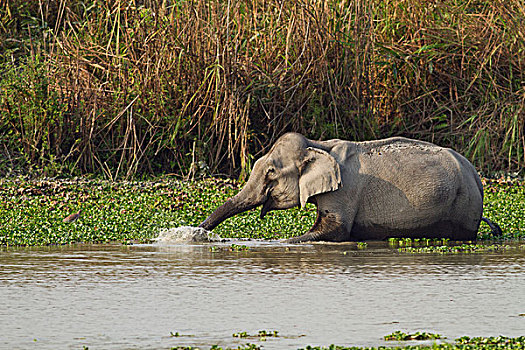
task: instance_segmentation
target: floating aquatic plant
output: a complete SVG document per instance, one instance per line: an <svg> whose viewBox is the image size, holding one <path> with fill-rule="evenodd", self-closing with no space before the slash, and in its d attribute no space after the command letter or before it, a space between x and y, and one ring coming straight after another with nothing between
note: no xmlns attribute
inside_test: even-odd
<svg viewBox="0 0 525 350"><path fill-rule="evenodd" d="M230 248L228 249L231 251L246 251L250 249L250 248L245 245L243 245L231 244Z"/></svg>
<svg viewBox="0 0 525 350"><path fill-rule="evenodd" d="M399 341L422 340L427 340L440 339L443 337L439 334L425 332L405 333L400 331L396 331L388 335L384 336L384 340L390 341L392 340Z"/></svg>
<svg viewBox="0 0 525 350"><path fill-rule="evenodd" d="M279 334L279 332L275 330L269 331L264 330L260 330L257 335L253 335L247 334L249 333L245 331L232 334L233 337L242 338L258 338L263 341L268 337L279 337L278 332Z"/></svg>
<svg viewBox="0 0 525 350"><path fill-rule="evenodd" d="M378 349L386 350L390 349L395 350L468 350L479 349L484 350L503 349L508 350L512 349L521 350L525 349L525 337L510 338L501 336L499 337L477 337L473 338L467 337L457 338L455 343L434 343L430 345L413 345L390 347L386 347L382 346L377 348L373 347L369 348L351 346L351 347L337 345L323 346L307 346L300 350L373 350Z"/></svg>
<svg viewBox="0 0 525 350"><path fill-rule="evenodd" d="M411 239L413 238L389 238L388 240L390 247L405 247L418 246L441 245L446 245L450 243L450 239L444 238L435 239L421 238Z"/></svg>
<svg viewBox="0 0 525 350"><path fill-rule="evenodd" d="M366 249L368 245L366 242L358 242L357 244L357 248L360 249Z"/></svg>
<svg viewBox="0 0 525 350"><path fill-rule="evenodd" d="M460 244L462 245L448 246L434 246L414 247L410 247L398 248L398 252L411 253L431 253L448 254L471 253L494 252L499 251L503 251L508 250L514 247L510 245L500 244L492 244L488 245L480 244Z"/></svg>
<svg viewBox="0 0 525 350"><path fill-rule="evenodd" d="M233 332L232 337L242 338L245 338L249 336L249 334L245 331L242 332L234 333Z"/></svg>
<svg viewBox="0 0 525 350"><path fill-rule="evenodd" d="M69 180L43 180L29 181L21 179L4 180L0 180L0 246L19 246L56 245L76 243L115 243L126 244L151 242L161 230L183 226L197 226L217 207L237 192L238 186L229 181L215 179L195 182L186 182L175 180L167 180L113 183L108 181L79 179ZM294 235L297 229L306 231L312 224L315 217L315 211L294 209L272 213L262 222L255 211L248 212L232 218L215 229L214 232L225 238L265 238L269 239L284 238ZM72 222L63 222L64 218L80 210L82 215Z"/></svg>
<svg viewBox="0 0 525 350"><path fill-rule="evenodd" d="M22 178L0 179L0 246L19 246L56 245L76 243L113 243L128 244L149 242L158 235L161 230L182 226L198 226L212 211L238 192L240 186L229 180L212 179L187 182L169 179L132 182L128 181L114 182L77 178L66 180L27 180ZM271 212L263 221L259 219L258 210L249 211L230 218L213 230L222 238L284 239L308 230L314 222L316 214L315 207L310 205L305 210L297 208L288 210ZM485 191L485 215L500 224L507 237L525 237L525 191L523 187L507 184L488 184ZM453 245L447 240L403 239L390 239L390 245L396 248ZM481 225L480 237L491 238L488 227ZM74 221L64 222L64 218L77 212L82 212ZM481 249L463 249L463 252L477 252ZM365 248L367 243L358 243L358 248Z"/></svg>
<svg viewBox="0 0 525 350"><path fill-rule="evenodd" d="M213 350L259 350L262 348L258 345L248 343L244 345L240 345L234 348L228 347L224 347L224 348L218 345L213 345L208 349ZM171 350L203 350L203 348L190 346L179 346L175 347L172 347Z"/></svg>
<svg viewBox="0 0 525 350"><path fill-rule="evenodd" d="M525 336L513 338L503 336L491 337L471 337L466 336L456 339L456 344L467 345L481 346L485 347L487 344L493 348L500 349L506 348L504 349L525 349Z"/></svg>

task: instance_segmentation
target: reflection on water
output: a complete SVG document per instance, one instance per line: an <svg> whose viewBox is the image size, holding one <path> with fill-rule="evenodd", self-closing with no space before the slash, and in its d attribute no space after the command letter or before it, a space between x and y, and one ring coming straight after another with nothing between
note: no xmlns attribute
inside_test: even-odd
<svg viewBox="0 0 525 350"><path fill-rule="evenodd" d="M5 249L0 251L0 330L0 348L80 348L85 345L94 348L168 348L178 345L208 346L215 344L230 346L252 342L263 344L265 349L297 348L307 345L382 345L382 336L396 330L413 331L423 330L442 334L450 339L463 335L498 335L517 336L525 334L525 303L525 249L515 249L497 253L445 255L401 254L382 243L372 244L364 251L351 244L287 246L277 242L235 242L250 247L248 251L229 251L232 241L220 244L143 246L87 246ZM242 330L255 335L260 330L278 330L280 337L261 342L256 339L235 339L231 334ZM184 335L180 337L170 337L171 332Z"/></svg>

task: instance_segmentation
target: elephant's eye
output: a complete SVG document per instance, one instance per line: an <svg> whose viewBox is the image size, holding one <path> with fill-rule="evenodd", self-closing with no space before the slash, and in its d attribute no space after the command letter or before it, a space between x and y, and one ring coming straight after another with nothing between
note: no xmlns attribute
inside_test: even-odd
<svg viewBox="0 0 525 350"><path fill-rule="evenodd" d="M267 169L266 178L266 179L271 181L272 180L276 177L276 172L275 168L271 167Z"/></svg>

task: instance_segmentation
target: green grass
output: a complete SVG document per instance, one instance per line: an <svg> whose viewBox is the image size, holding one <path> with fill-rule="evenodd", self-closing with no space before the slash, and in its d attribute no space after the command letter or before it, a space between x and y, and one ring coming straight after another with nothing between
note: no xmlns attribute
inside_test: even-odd
<svg viewBox="0 0 525 350"><path fill-rule="evenodd" d="M123 182L111 182L99 180L74 179L70 180L28 180L18 179L0 180L0 246L26 246L80 243L100 243L115 242L119 243L148 242L158 235L160 229L186 225L195 226L202 222L211 212L239 190L239 185L229 180L210 179L203 181L187 182L169 179L153 181ZM298 235L308 230L315 220L315 207L311 205L304 209L298 208L272 212L263 220L259 219L259 208L229 219L213 230L224 238L280 239ZM517 183L489 183L486 187L485 215L498 223L505 233L505 238L525 237L525 198L524 185ZM63 218L81 209L80 219L70 223L63 222ZM488 226L483 223L480 230L480 238L491 238ZM241 246L231 246L232 250L241 251L245 249ZM479 249L473 245L465 248L472 250ZM361 243L359 248L366 249L366 243ZM403 240L403 248L408 243Z"/></svg>

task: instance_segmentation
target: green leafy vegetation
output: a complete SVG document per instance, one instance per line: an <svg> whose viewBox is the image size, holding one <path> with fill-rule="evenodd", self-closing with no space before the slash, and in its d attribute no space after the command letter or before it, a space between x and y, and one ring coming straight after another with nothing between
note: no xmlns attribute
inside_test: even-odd
<svg viewBox="0 0 525 350"><path fill-rule="evenodd" d="M238 191L239 185L229 180L210 180L191 182L172 180L129 182L115 182L79 179L69 180L47 180L27 181L20 178L15 180L0 180L0 246L19 246L65 244L80 242L93 243L118 242L124 243L147 242L158 235L160 229L187 225L196 226L206 218L213 210ZM214 230L222 237L278 239L292 236L306 230L312 225L315 215L315 209L311 207L306 210L296 209L274 212L264 220L259 220L257 211L253 211L241 214L229 220ZM62 221L69 215L79 211L81 215L77 220L69 223ZM230 251L244 251L248 249L245 245L231 245Z"/></svg>
<svg viewBox="0 0 525 350"><path fill-rule="evenodd" d="M421 239L399 238L389 238L389 245L393 248L397 248L398 252L409 253L432 253L447 254L470 253L495 252L516 249L525 249L525 245L521 244L512 244L514 245L500 243L484 244L474 244L471 242L452 242L448 239ZM490 235L485 234L481 234L481 236L490 237ZM510 236L516 237L519 235L507 235Z"/></svg>
<svg viewBox="0 0 525 350"><path fill-rule="evenodd" d="M232 334L233 337L240 338L259 338L259 341L266 341L266 338L271 337L279 337L278 333L280 333L278 331L274 330L272 331L260 330L257 335L253 335L247 334L249 333L245 331Z"/></svg>
<svg viewBox="0 0 525 350"><path fill-rule="evenodd" d="M422 340L427 340L440 339L443 337L439 334L425 332L405 333L400 331L396 331L388 335L384 336L384 340L391 341L391 340L396 341L401 341Z"/></svg>
<svg viewBox="0 0 525 350"><path fill-rule="evenodd" d="M192 335L184 334L182 334L178 332L170 332L170 336L173 337L193 337Z"/></svg>
<svg viewBox="0 0 525 350"><path fill-rule="evenodd" d="M504 233L504 238L515 238L523 234L525 226L525 190L525 181L512 181L502 178L497 180L484 180L484 210L483 215L498 223ZM486 224L482 224L481 237L487 239L493 238Z"/></svg>
<svg viewBox="0 0 525 350"><path fill-rule="evenodd" d="M231 244L230 248L228 249L231 251L245 251L250 250L248 249L250 248L245 245Z"/></svg>
<svg viewBox="0 0 525 350"><path fill-rule="evenodd" d="M445 350L467 350L480 349L484 350L493 349L525 349L525 337L508 338L510 337L498 336L500 337L477 337L473 338L467 337L456 339L455 343L434 343L430 345L411 345L388 347L383 346L379 347L371 347L367 348L361 347L349 347L336 345L324 346L308 346L301 350L377 350ZM395 339L398 340L424 340L422 339ZM423 333L427 335L432 333ZM430 338L434 340L439 338Z"/></svg>
<svg viewBox="0 0 525 350"><path fill-rule="evenodd" d="M156 237L161 229L186 225L195 226L201 223L211 212L239 190L240 185L230 180L211 179L200 181L183 181L166 179L154 181L116 182L83 179L59 180L28 180L20 178L0 180L0 246L24 246L81 243L98 243L115 242L122 243L147 242ZM303 233L311 227L316 217L315 207L310 205L305 209L292 209L272 212L263 220L259 220L259 209L240 214L227 220L213 231L225 238L283 239ZM485 215L499 223L504 230L506 238L524 237L525 194L523 186L513 183L488 183L486 187ZM467 244L455 246L444 240L425 240L393 239L389 241L393 247L409 252L471 252L507 249L505 244ZM236 243L227 248L233 251L246 251L248 247ZM480 234L481 238L491 238L488 227L482 224ZM64 222L65 217L80 211L79 219L71 222ZM359 242L358 248L363 249L367 247L367 243Z"/></svg>
<svg viewBox="0 0 525 350"><path fill-rule="evenodd" d="M395 346L365 347L333 345L325 346L307 346L299 350L472 350L477 349L484 350L495 349L493 350L503 349L507 350L516 349L522 350L525 349L525 336L513 338L501 336L495 337L469 337L465 336L457 339L453 343L442 342L429 345L423 344L413 345ZM395 332L389 335L396 339L386 339L389 336L385 336L386 340L407 341L411 341L436 340L441 338L441 335L424 332L417 332L413 334L407 334L400 332ZM262 348L261 345L248 343L234 348L214 345L209 348L211 350L257 350ZM183 346L179 347L172 347L171 350L204 350L204 348L189 346Z"/></svg>
<svg viewBox="0 0 525 350"><path fill-rule="evenodd" d="M245 338L249 336L249 334L245 331L242 332L234 333L233 332L232 337L241 338Z"/></svg>
<svg viewBox="0 0 525 350"><path fill-rule="evenodd" d="M260 345L249 343L245 343L247 344L237 346L237 347L232 348L228 347L224 347L224 348L217 345L213 345L210 349L211 350L261 350L262 347Z"/></svg>
<svg viewBox="0 0 525 350"><path fill-rule="evenodd" d="M447 245L450 240L448 239L429 239L423 238L419 239L405 238L389 238L388 241L390 246L395 247L402 247L421 246L436 245L440 244Z"/></svg>
<svg viewBox="0 0 525 350"><path fill-rule="evenodd" d="M413 253L432 253L447 254L470 253L495 252L513 249L524 249L525 245L515 246L517 245L499 244L459 244L461 245L439 246L432 246L432 245L421 247L410 247L398 248L398 252Z"/></svg>
<svg viewBox="0 0 525 350"><path fill-rule="evenodd" d="M357 248L360 249L366 249L368 245L366 242L358 242L357 244Z"/></svg>
<svg viewBox="0 0 525 350"><path fill-rule="evenodd" d="M264 330L260 330L258 333L258 336L261 337L276 337L280 336L278 334L279 332L275 330L269 331Z"/></svg>
<svg viewBox="0 0 525 350"><path fill-rule="evenodd" d="M483 347L490 347L490 345L494 345L493 349L494 348L498 349L505 348L517 348L521 346L521 349L525 348L525 336L511 338L503 336L493 337L471 337L465 336L460 338L456 339L456 344L467 345L473 345Z"/></svg>
<svg viewBox="0 0 525 350"><path fill-rule="evenodd" d="M208 349L211 350L260 350L261 348L262 347L256 344L247 343L247 344L236 346L238 347L222 347L218 345L213 345ZM172 347L171 350L202 350L204 349L200 347L186 346L178 346L176 347Z"/></svg>

